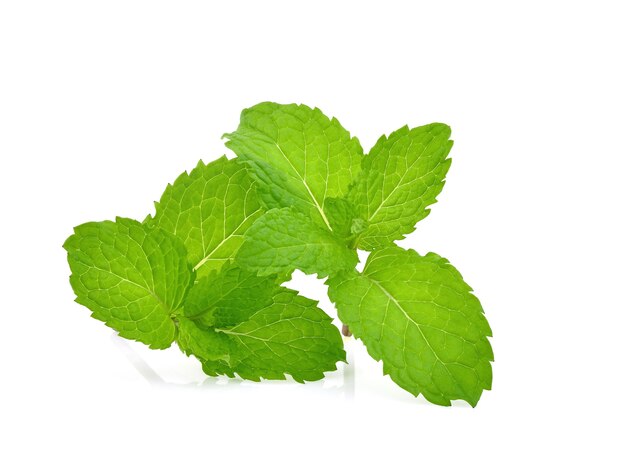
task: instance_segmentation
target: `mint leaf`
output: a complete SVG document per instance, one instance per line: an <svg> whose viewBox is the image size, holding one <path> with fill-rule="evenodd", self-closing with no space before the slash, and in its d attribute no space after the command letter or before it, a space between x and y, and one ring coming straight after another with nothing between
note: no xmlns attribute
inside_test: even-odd
<svg viewBox="0 0 626 470"><path fill-rule="evenodd" d="M300 382L318 380L322 378L325 371L336 370L336 361L345 360L342 340L339 331L332 325L330 317L317 307L317 303L285 288L280 288L275 295L273 304L261 310L247 321L233 328L221 330L237 342L239 363L234 369L240 376L253 380L264 377L268 378L281 379L283 372L291 375L293 379Z"/></svg>
<svg viewBox="0 0 626 470"><path fill-rule="evenodd" d="M312 109L304 105L282 105L275 103L265 102L244 110L241 115L240 125L236 131L225 135L229 140L226 145L251 165L258 182L260 194L268 208L292 207L310 216L317 223L329 229L330 225L324 204L327 197L345 197L352 181L359 172L363 151L357 139L352 137L335 118L329 119L318 108Z"/></svg>
<svg viewBox="0 0 626 470"><path fill-rule="evenodd" d="M484 316L481 305L459 273L447 260L433 253L421 256L412 250L406 251L396 246L374 251L369 257L363 272L346 272L328 280L330 298L335 302L341 320L348 325L355 336L361 339L374 359L383 361L383 372L401 387L416 395L421 394L428 400L439 405L450 405L450 400L461 399L475 406L484 390L490 389L492 378L491 364L493 353L487 337L491 335L491 330Z"/></svg>
<svg viewBox="0 0 626 470"><path fill-rule="evenodd" d="M232 265L225 265L220 272L213 272L204 277L191 289L185 302L184 312L187 317L192 319L198 323L209 327L213 326L222 327L235 325L249 319L251 315L255 313L260 309L269 305L273 302L273 297L277 282L275 276L258 276L251 272Z"/></svg>
<svg viewBox="0 0 626 470"><path fill-rule="evenodd" d="M231 325L233 316L223 315L222 309L232 307L223 305L215 307L215 319L228 317L229 326L220 326L217 320L214 328L185 317L180 324L181 333L179 345L185 353L196 356L203 364L203 370L209 375L227 375L232 377L236 374L245 379L257 381L261 379L284 379L287 373L299 382L322 379L325 371L336 370L336 361L345 360L341 337L328 316L318 307L316 302L300 296L294 291L275 285L260 283L253 287L248 278L248 293L239 292L241 298L266 298L271 293L271 303L260 306L246 320ZM206 283L199 283L192 289L197 291L196 297L202 297L202 292L210 286ZM239 291L246 290L239 282ZM189 311L186 304L185 312Z"/></svg>
<svg viewBox="0 0 626 470"><path fill-rule="evenodd" d="M450 129L447 125L435 123L411 129L405 126L386 137L381 137L363 161L363 171L352 188L348 198L357 208L363 220L367 221L367 227L358 238L358 248L370 251L389 245L395 240L403 239L405 235L413 231L416 223L427 216L430 211L427 207L434 203L444 184L444 179L452 160L446 159L452 145L450 139Z"/></svg>
<svg viewBox="0 0 626 470"><path fill-rule="evenodd" d="M326 198L326 207L329 221L333 232L349 244L353 239L367 228L367 224L365 220L361 219L355 206L349 200L342 198Z"/></svg>
<svg viewBox="0 0 626 470"><path fill-rule="evenodd" d="M254 270L260 275L283 273L289 273L298 268L306 274L317 273L319 277L325 277L340 270L354 268L359 261L355 251L347 248L343 242L329 231L314 224L310 218L289 208L272 209L255 221L246 234L245 241L238 252L237 262L248 269Z"/></svg>
<svg viewBox="0 0 626 470"><path fill-rule="evenodd" d="M176 330L172 318L180 307L194 276L188 263L185 248L181 242L162 230L148 227L130 219L118 218L114 221L92 222L78 226L64 244L71 270L70 282L76 295L76 301L90 309L93 317L104 322L108 326L118 331L122 337L140 341L155 349L163 349L169 347L175 338Z"/></svg>
<svg viewBox="0 0 626 470"><path fill-rule="evenodd" d="M188 355L193 355L202 362L209 362L224 363L227 371L229 369L227 365L231 360L231 343L229 337L224 333L215 331L214 328L209 327L199 324L195 321L184 316L179 316L177 319L179 332L177 342L181 350ZM227 372L220 372L221 375Z"/></svg>
<svg viewBox="0 0 626 470"><path fill-rule="evenodd" d="M196 271L199 278L206 275L213 270L217 270L226 262L233 259L243 240L243 235L249 226L261 215L262 211L253 183L245 167L232 160L223 157L208 164L200 162L192 172L181 174L172 185L168 185L161 199L156 205L156 214L151 223L179 237L185 244L190 262Z"/></svg>

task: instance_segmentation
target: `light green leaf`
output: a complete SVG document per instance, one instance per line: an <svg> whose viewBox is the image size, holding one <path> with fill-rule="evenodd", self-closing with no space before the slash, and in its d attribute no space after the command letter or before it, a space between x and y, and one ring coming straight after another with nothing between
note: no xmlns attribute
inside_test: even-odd
<svg viewBox="0 0 626 470"><path fill-rule="evenodd" d="M260 275L292 272L296 268L307 274L317 273L319 277L324 277L343 269L352 269L358 262L356 252L347 248L340 239L327 230L316 225L306 216L288 208L272 209L255 221L246 234L244 243L241 247L237 256L237 261L248 269L254 270Z"/></svg>
<svg viewBox="0 0 626 470"><path fill-rule="evenodd" d="M336 119L329 119L319 109L295 104L283 105L265 102L244 110L241 115L240 125L236 131L225 135L229 140L226 145L251 166L259 184L259 192L268 208L292 207L312 217L315 222L330 229L330 225L324 205L326 198L345 196L351 183L359 172L363 151L357 139L352 138Z"/></svg>
<svg viewBox="0 0 626 470"><path fill-rule="evenodd" d="M187 248L189 258L199 278L206 275L213 270L217 270L226 262L233 259L243 240L243 235L247 229L262 212L253 182L249 176L246 168L235 161L222 158L205 165L202 161L190 174L182 173L172 185L168 185L161 199L156 205L156 214L151 223L173 234L181 239Z"/></svg>
<svg viewBox="0 0 626 470"><path fill-rule="evenodd" d="M483 391L491 388L493 352L487 338L491 332L480 303L459 273L447 260L433 253L422 256L411 250L405 251L397 246L374 251L369 257L363 272L346 272L328 280L330 298L337 306L339 317L366 346L370 355L375 359L383 361L383 370L401 387L416 395L421 394L428 400L439 405L450 405L450 400L463 399L475 407Z"/></svg>
<svg viewBox="0 0 626 470"><path fill-rule="evenodd" d="M450 139L450 129L447 125L436 123L411 129L406 126L394 132L388 137L382 136L363 161L363 171L350 191L348 198L356 207L361 216L367 223L367 227L358 238L358 248L370 251L389 245L395 240L403 239L405 235L413 231L416 223L426 217L430 211L427 207L434 203L444 184L444 180L452 160L446 159L452 145Z"/></svg>
<svg viewBox="0 0 626 470"><path fill-rule="evenodd" d="M181 242L169 234L159 229L147 227L134 220L117 217L116 221L92 222L78 226L64 244L71 270L70 282L77 297L75 301L91 309L93 317L106 323L123 337L140 341L155 349L162 349L170 346L176 335L176 330L172 318L183 302L188 288L193 283L193 273L188 263L185 248Z"/></svg>
<svg viewBox="0 0 626 470"><path fill-rule="evenodd" d="M279 286L259 283L254 286L248 284L249 293L241 292L244 288L240 282L238 289L241 298L267 297L269 291L272 295L271 304L259 305L257 310L244 321L233 325L210 328L187 318L181 318L179 345L184 352L196 356L203 364L203 370L209 375L227 375L232 377L236 374L243 378L257 381L261 379L285 379L285 374L289 374L298 382L322 379L325 371L336 370L336 361L345 360L341 337L337 329L332 325L331 320L313 301L300 296L296 292ZM207 283L199 283L192 289L201 290L208 287ZM216 318L224 317L219 311L226 306L218 306L216 310Z"/></svg>

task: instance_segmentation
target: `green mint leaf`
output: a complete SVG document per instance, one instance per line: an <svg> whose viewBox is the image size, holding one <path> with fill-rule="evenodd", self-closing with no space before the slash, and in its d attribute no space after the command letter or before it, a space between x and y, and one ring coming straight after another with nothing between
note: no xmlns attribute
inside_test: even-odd
<svg viewBox="0 0 626 470"><path fill-rule="evenodd" d="M286 373L299 382L323 379L324 372L336 370L336 362L345 360L345 353L341 336L330 317L317 307L317 303L285 288L279 288L272 305L261 310L247 321L230 329L221 330L238 343L239 363L234 369L240 376L253 380L261 378L283 379L282 374Z"/></svg>
<svg viewBox="0 0 626 470"><path fill-rule="evenodd" d="M342 198L326 198L326 206L329 221L333 232L339 237L349 243L355 236L360 234L366 229L367 225L366 221L360 218L356 208L349 200Z"/></svg>
<svg viewBox="0 0 626 470"><path fill-rule="evenodd" d="M169 234L159 229L147 227L132 219L118 218L114 221L92 222L78 226L64 244L71 270L70 282L77 297L76 301L90 309L93 317L104 322L124 337L142 342L155 349L163 349L170 346L176 335L176 329L172 317L181 306L188 288L192 284L194 275L187 261L186 250L181 242Z"/></svg>
<svg viewBox="0 0 626 470"><path fill-rule="evenodd" d="M258 276L252 272L233 265L225 265L220 272L212 272L198 282L191 288L184 305L185 316L207 327L222 327L235 325L249 319L258 310L271 304L277 282L275 276Z"/></svg>
<svg viewBox="0 0 626 470"><path fill-rule="evenodd" d="M215 331L213 328L202 325L184 316L177 317L179 334L176 340L181 350L188 355L193 355L202 362L209 362L224 363L227 367L231 360L231 342L228 336L224 333Z"/></svg>
<svg viewBox="0 0 626 470"><path fill-rule="evenodd" d="M272 296L270 305L259 305L256 311L245 320L237 324L212 328L186 317L181 319L179 345L186 354L195 356L202 362L204 371L209 375L227 375L232 377L236 374L245 379L257 381L261 379L285 379L285 374L289 374L298 382L322 379L324 372L336 369L336 362L345 359L342 340L338 330L332 325L330 317L317 307L317 303L283 287L259 283L255 287L250 286L249 291L243 298L266 297L269 292ZM210 287L205 283L200 283L193 287L197 290ZM216 318L221 318L221 306L216 308Z"/></svg>
<svg viewBox="0 0 626 470"><path fill-rule="evenodd" d="M363 161L363 171L352 188L348 197L357 208L362 217L367 223L367 227L358 238L358 248L370 251L389 245L396 240L403 239L405 235L413 231L416 223L426 217L430 211L427 207L434 203L444 184L444 180L451 161L446 158L452 146L450 139L450 129L447 125L436 123L411 129L405 126L386 137L381 137Z"/></svg>
<svg viewBox="0 0 626 470"><path fill-rule="evenodd" d="M156 214L151 223L179 237L186 246L190 262L201 278L213 270L217 270L226 262L233 259L243 240L243 234L254 221L263 212L252 181L245 166L224 157L207 164L200 162L192 172L181 174L172 185L168 185L161 199L156 205Z"/></svg>
<svg viewBox="0 0 626 470"><path fill-rule="evenodd" d="M319 109L295 104L283 105L265 102L244 110L241 115L240 125L236 131L225 135L229 140L226 145L251 166L259 184L260 194L268 208L292 207L312 217L317 223L330 229L330 223L324 206L326 198L345 196L351 183L359 172L363 151L357 139L351 136L336 119L329 119Z"/></svg>
<svg viewBox="0 0 626 470"><path fill-rule="evenodd" d="M289 273L298 268L306 274L317 273L319 277L325 277L341 270L354 268L358 262L356 252L346 247L344 243L331 232L313 223L310 218L289 208L270 210L257 219L246 233L245 240L237 255L237 262L249 269L254 270L260 275Z"/></svg>
<svg viewBox="0 0 626 470"><path fill-rule="evenodd" d="M463 399L475 407L483 391L491 388L493 351L487 338L491 332L480 303L459 273L447 260L433 253L422 256L411 250L406 251L397 247L390 247L373 252L369 257L363 272L346 272L328 280L330 298L336 303L340 320L349 326L355 337L361 339L374 359L383 361L383 370L396 383L416 396L421 393L427 400L440 405L450 405L450 400Z"/></svg>

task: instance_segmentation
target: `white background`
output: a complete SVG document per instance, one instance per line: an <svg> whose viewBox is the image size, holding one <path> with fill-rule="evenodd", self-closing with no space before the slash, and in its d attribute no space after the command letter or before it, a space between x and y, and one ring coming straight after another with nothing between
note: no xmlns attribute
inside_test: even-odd
<svg viewBox="0 0 626 470"><path fill-rule="evenodd" d="M500 1L316 2L84 2L2 1L0 9L0 197L1 211L0 468L46 468L573 468L624 468L625 251L624 246L626 75L624 71L625 17L619 2L504 2ZM379 136L402 126L439 121L451 124L455 143L447 184L430 216L401 245L447 256L475 289L494 331L494 383L475 409L457 404L448 408L434 406L397 388L354 338L345 342L352 364L314 384L204 380L197 364L174 349L160 353L117 338L73 300L62 243L76 224L121 216L144 218L167 183L202 159L211 160L225 153L220 135L237 127L240 109L265 100L306 103L336 117L369 148ZM322 282L302 276L293 284L311 297L325 299ZM334 316L332 305L323 300L322 307Z"/></svg>

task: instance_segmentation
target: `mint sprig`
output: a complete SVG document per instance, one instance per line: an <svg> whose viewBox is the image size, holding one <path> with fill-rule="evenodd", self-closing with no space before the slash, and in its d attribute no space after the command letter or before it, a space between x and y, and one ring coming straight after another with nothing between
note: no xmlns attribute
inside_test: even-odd
<svg viewBox="0 0 626 470"><path fill-rule="evenodd" d="M64 244L72 273L70 281L79 302L89 308L94 316L124 336L161 350L176 342L184 353L198 358L205 373L255 380L292 378L300 382L320 379L345 358L341 336L318 304L281 285L296 269L325 279L341 320L365 345L371 357L383 361L383 372L404 389L442 406L460 398L475 407L483 391L491 388L493 354L488 338L492 335L480 303L454 266L433 252L423 256L393 244L414 230L416 223L427 216L443 186L450 163L450 127L437 123L415 128L404 127L380 139L366 156L357 140L337 120L304 105L262 103L243 111L238 129L226 135L226 145L238 156L233 159L221 158L180 175L156 204L156 213L139 222L125 218L79 225ZM357 249L372 251L362 272L357 271Z"/></svg>

